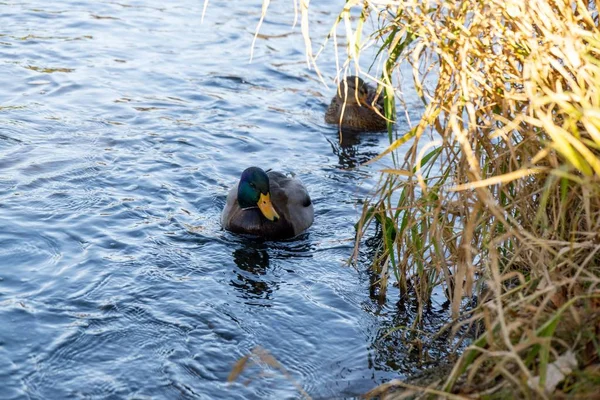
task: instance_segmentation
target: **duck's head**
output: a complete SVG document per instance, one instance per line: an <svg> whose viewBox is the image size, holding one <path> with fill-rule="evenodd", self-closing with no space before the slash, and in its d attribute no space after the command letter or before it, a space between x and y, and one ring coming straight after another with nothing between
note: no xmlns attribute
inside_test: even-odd
<svg viewBox="0 0 600 400"><path fill-rule="evenodd" d="M237 197L239 206L243 209L258 207L261 213L270 221L276 221L280 218L271 201L269 179L266 173L262 169L255 167L250 167L243 171L238 187L238 195Z"/></svg>
<svg viewBox="0 0 600 400"><path fill-rule="evenodd" d="M349 76L342 80L338 86L338 95L341 100L346 102L347 105L363 105L367 104L368 91L367 86L363 80L359 77L355 76Z"/></svg>

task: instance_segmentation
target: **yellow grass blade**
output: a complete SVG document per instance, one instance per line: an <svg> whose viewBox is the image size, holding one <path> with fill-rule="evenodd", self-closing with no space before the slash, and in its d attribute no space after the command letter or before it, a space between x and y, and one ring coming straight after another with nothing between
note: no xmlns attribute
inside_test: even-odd
<svg viewBox="0 0 600 400"><path fill-rule="evenodd" d="M547 171L547 168L528 168L501 175L496 176L478 181L464 184L457 185L449 189L451 191L459 191L478 188L494 185L502 183L505 184L515 180L523 178L532 175L540 173Z"/></svg>

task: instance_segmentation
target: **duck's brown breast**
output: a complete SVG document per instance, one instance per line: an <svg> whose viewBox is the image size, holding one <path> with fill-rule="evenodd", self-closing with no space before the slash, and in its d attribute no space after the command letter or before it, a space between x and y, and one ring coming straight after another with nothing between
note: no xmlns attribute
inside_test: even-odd
<svg viewBox="0 0 600 400"><path fill-rule="evenodd" d="M276 221L271 221L265 218L261 213L257 207L250 209L239 209L232 217L227 224L226 229L232 232L237 233L249 234L272 239L283 239L295 237L293 226L283 217Z"/></svg>
<svg viewBox="0 0 600 400"><path fill-rule="evenodd" d="M360 106L355 104L351 105L347 104L342 113L343 104L340 98L336 95L328 108L325 115L325 122L331 124L340 124L342 129L349 129L359 131L378 131L387 129L386 120L372 109L366 106Z"/></svg>

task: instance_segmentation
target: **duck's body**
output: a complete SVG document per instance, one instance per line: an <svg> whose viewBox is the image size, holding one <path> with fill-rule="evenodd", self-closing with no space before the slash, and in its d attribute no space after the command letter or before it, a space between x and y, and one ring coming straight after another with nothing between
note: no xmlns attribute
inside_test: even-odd
<svg viewBox="0 0 600 400"><path fill-rule="evenodd" d="M340 126L342 130L363 131L378 131L385 130L387 126L384 116L384 106L383 93L377 97L376 89L364 82L361 78L354 76L349 76L339 84L337 92L333 98L325 114L325 122L331 124L335 124Z"/></svg>
<svg viewBox="0 0 600 400"><path fill-rule="evenodd" d="M314 218L314 211L311 199L306 189L298 179L288 177L281 173L273 171L265 172L258 168L252 167L244 171L239 183L229 191L227 202L222 214L221 220L223 228L232 232L250 234L272 239L286 239L296 236L312 225Z"/></svg>

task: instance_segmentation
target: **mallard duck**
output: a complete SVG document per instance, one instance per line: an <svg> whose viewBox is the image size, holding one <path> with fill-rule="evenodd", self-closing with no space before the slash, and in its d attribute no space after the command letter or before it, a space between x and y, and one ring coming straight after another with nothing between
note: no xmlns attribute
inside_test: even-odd
<svg viewBox="0 0 600 400"><path fill-rule="evenodd" d="M354 76L349 76L338 85L336 96L335 94L325 114L325 123L340 125L342 130L365 131L381 131L387 128L386 121L382 116L384 113L384 107L383 94L379 95L375 102L376 89L364 82L360 77Z"/></svg>
<svg viewBox="0 0 600 400"><path fill-rule="evenodd" d="M265 171L256 167L250 167L243 171L239 183L230 190L221 219L223 228L232 232L251 234L271 239L284 239L296 236L312 225L314 217L314 212L312 202L306 189L298 179L288 177L281 173L273 171Z"/></svg>

